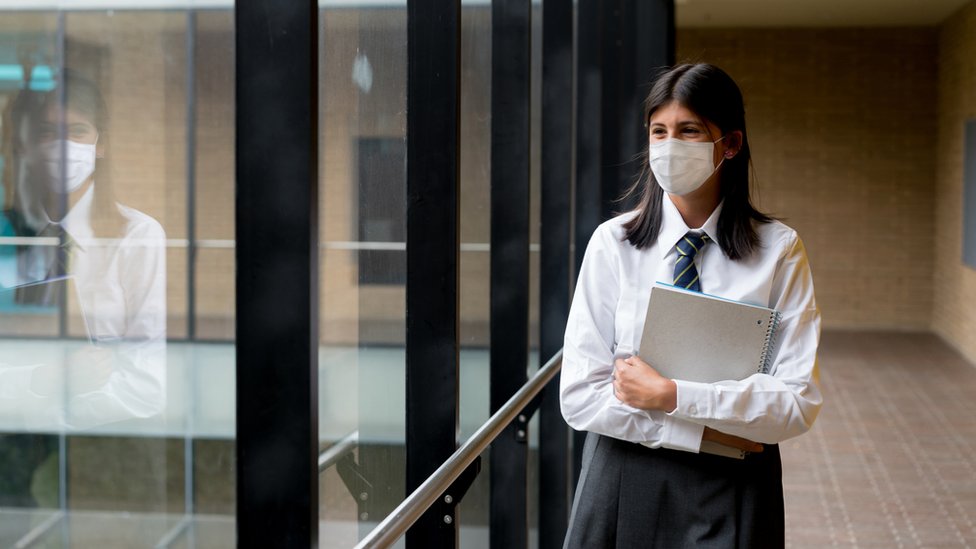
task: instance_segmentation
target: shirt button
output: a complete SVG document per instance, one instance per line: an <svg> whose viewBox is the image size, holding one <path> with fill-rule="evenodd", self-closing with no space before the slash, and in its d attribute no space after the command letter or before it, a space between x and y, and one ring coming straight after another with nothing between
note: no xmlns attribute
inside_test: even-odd
<svg viewBox="0 0 976 549"><path fill-rule="evenodd" d="M697 413L697 409L696 405L692 404L688 406L688 412L691 414L695 414Z"/></svg>

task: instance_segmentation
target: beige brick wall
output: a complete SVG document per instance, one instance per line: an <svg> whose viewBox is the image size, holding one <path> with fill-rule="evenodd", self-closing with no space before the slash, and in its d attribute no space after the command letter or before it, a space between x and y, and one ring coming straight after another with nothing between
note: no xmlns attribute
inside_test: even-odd
<svg viewBox="0 0 976 549"><path fill-rule="evenodd" d="M730 73L743 89L761 208L783 219L800 232L809 252L825 328L927 330L931 323L932 298L931 283L935 134L936 32L929 29L679 29L677 37L678 60L714 62Z"/></svg>
<svg viewBox="0 0 976 549"><path fill-rule="evenodd" d="M962 244L963 155L964 127L966 120L976 117L976 8L976 2L972 2L946 20L939 32L938 121L936 160L935 242L934 299L933 330L956 347L972 361L976 363L976 270L963 264L961 256Z"/></svg>

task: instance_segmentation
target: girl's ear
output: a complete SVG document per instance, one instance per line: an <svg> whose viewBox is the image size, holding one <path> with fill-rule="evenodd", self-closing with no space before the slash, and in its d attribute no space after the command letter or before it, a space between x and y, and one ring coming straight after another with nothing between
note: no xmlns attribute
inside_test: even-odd
<svg viewBox="0 0 976 549"><path fill-rule="evenodd" d="M738 153L742 145L742 139L743 133L739 130L734 130L736 131L729 132L726 140L727 146L724 155L726 159L731 159Z"/></svg>

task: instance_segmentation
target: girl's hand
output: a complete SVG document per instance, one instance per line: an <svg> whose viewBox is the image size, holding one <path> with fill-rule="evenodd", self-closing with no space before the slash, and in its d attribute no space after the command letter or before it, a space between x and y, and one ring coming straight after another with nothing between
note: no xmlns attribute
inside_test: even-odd
<svg viewBox="0 0 976 549"><path fill-rule="evenodd" d="M669 413L675 409L677 388L674 381L661 375L649 365L637 356L633 356L626 359L616 359L612 377L615 396L622 402L633 407L646 410L661 410Z"/></svg>

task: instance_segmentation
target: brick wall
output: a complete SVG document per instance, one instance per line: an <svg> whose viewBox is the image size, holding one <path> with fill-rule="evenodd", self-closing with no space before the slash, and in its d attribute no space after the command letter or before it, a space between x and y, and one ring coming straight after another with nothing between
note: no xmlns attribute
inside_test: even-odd
<svg viewBox="0 0 976 549"><path fill-rule="evenodd" d="M976 116L976 31L976 2L972 2L945 20L939 32L938 121L936 159L935 243L934 296L933 330L956 347L972 361L976 363L976 270L963 264L962 257L963 135L965 121Z"/></svg>
<svg viewBox="0 0 976 549"><path fill-rule="evenodd" d="M930 327L933 298L931 289L933 250L934 162L937 34L933 29L678 29L677 48L678 60L712 62L724 68L741 85L746 101L747 122L757 176L760 207L798 230L809 251L825 327L926 330Z"/></svg>

